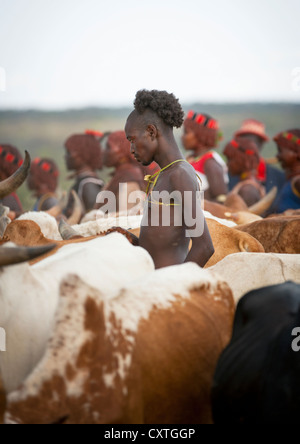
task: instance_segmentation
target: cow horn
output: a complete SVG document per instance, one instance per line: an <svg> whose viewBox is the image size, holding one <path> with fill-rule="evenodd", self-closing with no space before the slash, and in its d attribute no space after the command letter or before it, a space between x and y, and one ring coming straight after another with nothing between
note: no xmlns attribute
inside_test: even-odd
<svg viewBox="0 0 300 444"><path fill-rule="evenodd" d="M62 213L68 202L68 197L66 192L63 192L62 196L59 200L58 204L47 211L45 212L47 213L55 218L59 217Z"/></svg>
<svg viewBox="0 0 300 444"><path fill-rule="evenodd" d="M56 246L56 244L50 244L50 245L38 247L4 247L0 248L0 267L10 265L16 264L29 261L34 259L47 253L53 250Z"/></svg>
<svg viewBox="0 0 300 444"><path fill-rule="evenodd" d="M3 216L1 217L0 218L0 239L2 239L4 235L7 228L7 227L11 221L7 216Z"/></svg>
<svg viewBox="0 0 300 444"><path fill-rule="evenodd" d="M25 159L21 167L10 177L6 179L0 183L0 199L2 199L7 196L14 192L16 190L23 184L27 177L30 169L31 160L29 154L26 150L25 155Z"/></svg>
<svg viewBox="0 0 300 444"><path fill-rule="evenodd" d="M73 213L72 214L67 220L68 225L72 226L78 224L82 218L83 210L81 201L77 193L73 190L72 189L71 193L73 197L74 201Z"/></svg>
<svg viewBox="0 0 300 444"><path fill-rule="evenodd" d="M260 216L262 215L270 208L277 196L278 189L277 187L273 187L271 191L262 199L254 205L248 208L248 211L252 213Z"/></svg>
<svg viewBox="0 0 300 444"><path fill-rule="evenodd" d="M62 219L61 220L59 224L59 231L61 235L63 240L69 240L72 238L77 237L81 237L75 230L68 225L69 224Z"/></svg>

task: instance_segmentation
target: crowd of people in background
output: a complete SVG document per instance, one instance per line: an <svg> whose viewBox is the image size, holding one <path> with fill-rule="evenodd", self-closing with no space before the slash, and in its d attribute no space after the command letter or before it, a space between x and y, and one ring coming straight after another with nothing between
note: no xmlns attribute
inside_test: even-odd
<svg viewBox="0 0 300 444"><path fill-rule="evenodd" d="M206 200L224 204L229 193L239 195L248 207L253 205L274 187L278 189L277 198L270 211L272 213L281 213L290 209L300 209L300 129L284 130L277 134L273 139L277 146L277 166L274 159L266 160L263 156L264 144L270 140L263 123L253 119L246 120L225 145L222 157L217 150L222 137L218 121L209 115L191 110L186 116L183 127L182 143L187 153L187 160L195 169L201 180ZM70 189L76 191L82 203L83 213L100 208L103 204L99 203L99 192L110 191L116 195L116 203L120 201L120 184L127 184L125 192L129 194L135 191L146 191L145 175L154 175L160 168L154 163L148 167L143 166L131 155L131 146L123 130L105 134L89 130L84 133L70 136L64 143L66 167L70 173L69 179L75 181ZM36 199L33 211L47 211L58 204L58 191L60 172L54 160L49 158L34 158L32 162L27 184ZM13 175L23 162L22 155L17 148L7 144L0 144L0 182ZM0 202L9 208L14 217L20 216L23 210L19 197L14 193ZM105 184L99 173L104 166L113 169L112 178ZM72 212L73 198L71 194L65 212L66 218Z"/></svg>

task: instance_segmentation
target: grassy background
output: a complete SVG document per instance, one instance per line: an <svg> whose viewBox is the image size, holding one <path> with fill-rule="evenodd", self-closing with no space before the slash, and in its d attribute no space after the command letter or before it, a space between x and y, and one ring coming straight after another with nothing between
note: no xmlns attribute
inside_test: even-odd
<svg viewBox="0 0 300 444"><path fill-rule="evenodd" d="M32 157L52 157L58 164L61 170L60 185L61 190L68 190L72 183L66 179L67 174L64 163L64 142L71 134L80 133L87 129L92 129L104 132L123 129L130 109L119 109L87 108L89 109L69 110L56 112L30 110L26 111L0 111L0 144L9 143L16 146L23 151L28 150ZM288 129L299 128L300 116L300 104L194 104L184 106L185 111L192 109L198 112L205 112L218 119L225 139L220 143L219 149L221 152L227 142L231 138L233 133L237 130L244 119L253 118L263 121L266 126L267 133L272 137L279 132ZM34 200L30 195L26 185L22 185L19 195L26 211L32 208ZM272 141L265 145L264 157L273 157L276 153L276 146ZM176 130L176 137L180 147L183 148L180 140L182 130ZM105 181L108 177L108 171L104 170L99 174Z"/></svg>

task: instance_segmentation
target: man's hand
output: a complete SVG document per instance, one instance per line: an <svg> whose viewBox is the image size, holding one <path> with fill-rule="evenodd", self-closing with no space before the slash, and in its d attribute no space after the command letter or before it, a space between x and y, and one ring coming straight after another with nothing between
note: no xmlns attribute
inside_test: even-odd
<svg viewBox="0 0 300 444"><path fill-rule="evenodd" d="M139 246L139 241L138 237L137 237L128 231L120 227L113 227L106 232L106 235L108 235L112 233L116 233L117 232L125 236L130 243L135 246Z"/></svg>

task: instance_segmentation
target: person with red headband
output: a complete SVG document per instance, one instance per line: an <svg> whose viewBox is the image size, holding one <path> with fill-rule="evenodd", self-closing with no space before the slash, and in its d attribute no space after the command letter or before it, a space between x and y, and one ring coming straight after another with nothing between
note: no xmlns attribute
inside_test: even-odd
<svg viewBox="0 0 300 444"><path fill-rule="evenodd" d="M23 159L19 150L15 147L10 145L4 144L0 144L0 181L2 181L14 174L23 163ZM23 212L22 205L18 196L16 193L12 193L11 195L6 197L0 201L1 204L11 209L10 217L13 219L20 216Z"/></svg>
<svg viewBox="0 0 300 444"><path fill-rule="evenodd" d="M277 199L271 209L271 212L276 213L282 213L288 210L295 210L300 209L300 129L293 129L282 132L275 136L274 140L278 148L278 159L284 170L287 180L287 182L279 194Z"/></svg>
<svg viewBox="0 0 300 444"><path fill-rule="evenodd" d="M131 154L130 149L130 143L126 137L125 131L117 131L112 133L108 137L106 147L103 153L103 159L104 165L108 168L114 168L113 176L110 182L105 187L104 191L111 191L116 197L116 207L112 208L109 210L106 203L96 204L95 208L99 209L105 204L109 212L121 211L124 203L125 209L129 210L136 204L133 202L129 203L128 198L131 193L141 191L145 191L145 184L143 170ZM101 199L101 192L97 199L99 203Z"/></svg>
<svg viewBox="0 0 300 444"><path fill-rule="evenodd" d="M247 119L242 124L240 129L234 133L233 138L241 138L250 140L257 144L260 154L260 160L257 170L257 179L266 189L267 194L275 185L280 192L285 183L285 175L281 170L267 163L267 162L261 155L263 149L266 142L270 140L266 132L265 125L260 121L253 119ZM240 180L240 176L233 176L229 175L230 180L229 185L229 189L232 190L237 185Z"/></svg>
<svg viewBox="0 0 300 444"><path fill-rule="evenodd" d="M85 213L91 211L95 205L97 196L102 189L103 189L104 183L98 176L97 171L102 169L102 157L101 146L99 142L100 134L90 130L83 134L78 134L70 136L65 143L65 148L66 152L65 159L68 170L75 172L71 177L76 179L75 183L72 187L72 190L75 190L81 200ZM72 211L73 202L73 198L71 197L67 207L66 216L70 216Z"/></svg>
<svg viewBox="0 0 300 444"><path fill-rule="evenodd" d="M47 211L58 204L58 200L56 195L57 185L58 187L59 172L58 168L56 164L53 160L45 158L35 158L31 164L30 172L27 180L27 184L28 188L32 191L37 199L34 207L34 211Z"/></svg>
<svg viewBox="0 0 300 444"><path fill-rule="evenodd" d="M190 110L184 122L184 134L182 138L182 142L186 151L192 151L192 156L188 158L189 162L194 168L200 176L202 183L202 188L205 193L205 198L208 200L224 203L228 192L228 171L225 163L219 154L214 149L218 144L220 137L219 126L216 120L205 114L200 114Z"/></svg>
<svg viewBox="0 0 300 444"><path fill-rule="evenodd" d="M257 179L257 170L260 160L259 150L256 144L249 139L241 138L237 138L228 143L225 148L224 153L228 160L228 164L229 173L233 176L237 176L240 178L240 182L235 187L230 194L237 194L241 196L247 205L248 207L256 203L265 196L266 192L264 187Z"/></svg>

